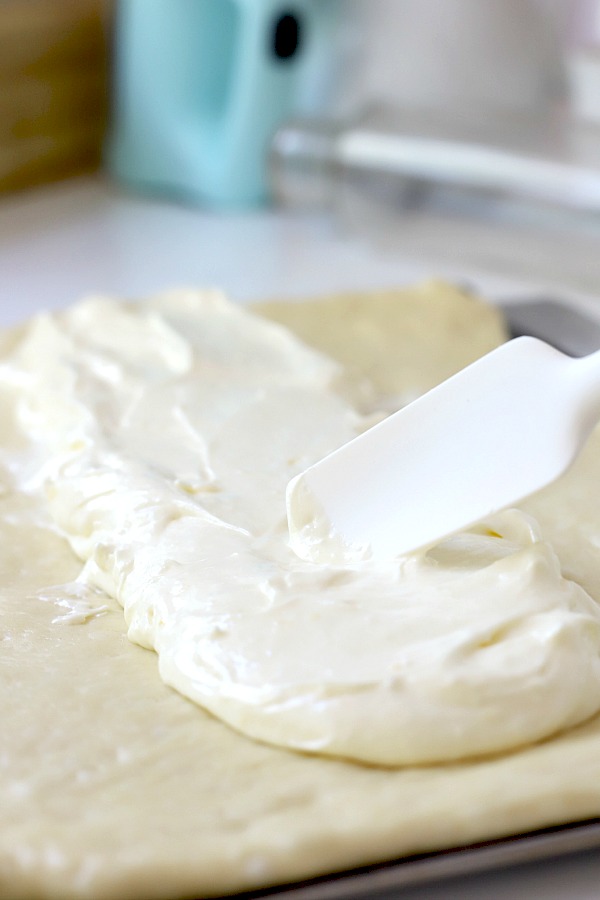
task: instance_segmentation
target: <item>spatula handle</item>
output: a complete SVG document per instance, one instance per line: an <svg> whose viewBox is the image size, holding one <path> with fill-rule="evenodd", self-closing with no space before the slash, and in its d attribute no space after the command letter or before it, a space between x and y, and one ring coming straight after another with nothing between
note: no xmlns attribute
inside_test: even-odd
<svg viewBox="0 0 600 900"><path fill-rule="evenodd" d="M577 398L582 418L582 426L587 435L593 429L600 419L600 350L587 356L572 360L572 367L577 379Z"/></svg>

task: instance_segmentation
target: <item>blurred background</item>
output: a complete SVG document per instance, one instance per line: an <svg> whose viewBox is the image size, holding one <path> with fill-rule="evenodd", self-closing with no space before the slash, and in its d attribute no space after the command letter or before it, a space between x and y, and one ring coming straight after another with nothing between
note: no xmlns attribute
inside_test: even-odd
<svg viewBox="0 0 600 900"><path fill-rule="evenodd" d="M196 222L254 221L276 212L286 222L313 222L317 214L341 234L357 236L406 260L422 260L435 269L470 267L594 293L598 291L598 241L600 237L600 0L156 0L1 0L0 9L0 240L9 247L12 225L31 208L33 191L55 184L56 210L41 206L39 216L58 220L70 195L71 225L77 202L90 218L114 203L146 203L146 214L161 216L167 233L176 209L197 212ZM105 280L111 288L128 289L104 267ZM112 229L113 253L127 255ZM213 275L182 265L182 275ZM135 278L133 288L148 286Z"/></svg>
<svg viewBox="0 0 600 900"><path fill-rule="evenodd" d="M413 114L426 112L434 126L470 117L472 128L454 129L453 138L484 137L530 149L556 157L558 151L590 162L581 146L600 122L600 2L592 0L302 0L82 0L4 0L0 6L0 187L8 191L100 166L110 124L116 145L111 167L130 177L203 201L238 205L266 198L241 183L241 159L229 166L231 187L218 194L210 182L223 176L213 159L210 173L209 153L233 154L230 144L244 142L247 156L255 152L252 131L271 136L277 126L298 113L342 119L355 117L375 104L396 110L398 123L411 112L413 130L420 133ZM185 164L186 141L197 158L196 169L187 172L187 185L175 171L161 169L160 153ZM171 127L173 144L179 141L179 158L164 133ZM246 169L245 179L261 177Z"/></svg>
<svg viewBox="0 0 600 900"><path fill-rule="evenodd" d="M0 5L0 189L8 192L94 169L100 166L109 105L110 35L114 6L103 0L4 0Z"/></svg>

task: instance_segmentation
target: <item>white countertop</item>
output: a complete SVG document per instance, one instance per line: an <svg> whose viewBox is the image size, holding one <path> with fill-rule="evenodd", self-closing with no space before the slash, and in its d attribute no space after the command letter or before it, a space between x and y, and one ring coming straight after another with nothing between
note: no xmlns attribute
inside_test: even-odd
<svg viewBox="0 0 600 900"><path fill-rule="evenodd" d="M563 294L567 289L592 303L597 274L597 292L600 299L600 254L591 242L563 247L564 266L552 248L537 241L537 254L529 270L520 262L517 281L509 276L510 247L505 243L499 256L479 232L473 257L478 269L454 263L450 257L451 241L432 264L434 241L425 253L418 253L414 238L377 250L365 239L344 237L327 219L262 211L243 214L218 215L176 205L126 195L99 179L83 179L0 200L0 323L13 323L43 308L59 308L90 292L137 297L168 287L186 285L222 287L235 299L322 293L329 290L391 286L436 274L472 281L493 296L517 295L529 290ZM387 895L387 900L441 900L445 898L511 900L518 896L548 900L596 900L600 895L600 851L590 851L565 858L455 879ZM483 272L486 259L493 261L497 274ZM401 254L398 246L411 247L411 257Z"/></svg>
<svg viewBox="0 0 600 900"><path fill-rule="evenodd" d="M121 193L111 185L95 179L84 179L7 198L0 202L0 309L3 322L15 321L44 307L62 307L89 293L104 293L138 297L169 287L186 285L223 287L234 299L244 300L276 294L307 294L340 287L388 285L418 277L426 270L402 261L374 259L365 245L336 236L328 223L317 217L299 220L265 211L219 215Z"/></svg>
<svg viewBox="0 0 600 900"><path fill-rule="evenodd" d="M367 236L345 235L329 218L260 211L231 214L212 214L193 208L127 195L100 179L82 179L0 199L0 322L14 322L42 308L64 306L91 292L141 297L167 287L187 285L223 287L234 299L244 300L275 295L307 295L330 290L392 286L435 274L473 282L495 297L530 291L563 292L567 289L579 295L600 294L600 240L578 239L567 248L556 234L550 244L536 239L524 251L521 236L514 238L497 230L474 226L450 228L444 223L414 222L384 236L388 248L374 247Z"/></svg>

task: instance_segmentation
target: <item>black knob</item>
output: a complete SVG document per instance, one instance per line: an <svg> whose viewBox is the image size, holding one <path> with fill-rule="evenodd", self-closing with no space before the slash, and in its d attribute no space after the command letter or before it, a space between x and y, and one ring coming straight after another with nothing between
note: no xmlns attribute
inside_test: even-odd
<svg viewBox="0 0 600 900"><path fill-rule="evenodd" d="M274 24L272 48L274 54L278 59L287 60L296 55L300 47L301 39L301 29L300 22L297 16L290 12L286 12L279 17Z"/></svg>

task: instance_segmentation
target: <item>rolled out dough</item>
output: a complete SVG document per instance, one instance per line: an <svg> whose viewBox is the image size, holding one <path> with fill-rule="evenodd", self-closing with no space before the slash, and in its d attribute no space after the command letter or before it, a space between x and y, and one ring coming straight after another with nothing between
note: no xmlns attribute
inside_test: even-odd
<svg viewBox="0 0 600 900"><path fill-rule="evenodd" d="M600 717L555 738L511 754L460 764L391 770L286 752L242 737L161 683L154 654L128 642L121 607L75 582L81 566L45 516L29 499L4 489L0 503L0 898L141 898L214 896L318 875L388 859L502 836L600 815ZM377 358L376 388L386 397L402 391L399 345L404 323L419 302L423 313L440 316L428 333L406 332L413 357L432 368L445 337L433 338L445 307L451 320L463 323L452 334L456 368L503 338L500 318L452 289L437 285L420 292L390 293L384 301L366 295L316 304L263 304L261 311L299 331L303 338L360 363L364 370ZM566 572L596 597L600 596L600 547L591 540L600 507L600 436L597 431L578 465L555 487L532 499L527 506L560 548ZM1 434L7 432L12 413L9 395L0 397ZM5 445L0 455L0 471L16 448Z"/></svg>

